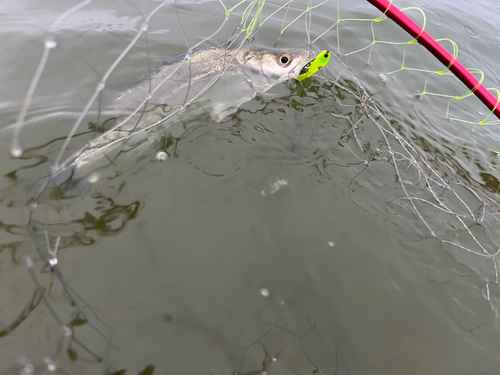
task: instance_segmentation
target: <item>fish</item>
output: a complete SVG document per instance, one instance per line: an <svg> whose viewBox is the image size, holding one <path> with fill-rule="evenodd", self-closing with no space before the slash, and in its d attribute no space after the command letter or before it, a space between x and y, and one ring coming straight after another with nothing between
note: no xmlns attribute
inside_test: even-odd
<svg viewBox="0 0 500 375"><path fill-rule="evenodd" d="M202 110L209 111L212 118L219 122L234 112L245 102L281 83L302 78L307 70L319 56L323 56L327 51L313 52L300 49L280 49L251 47L230 50L223 48L202 48L169 58L156 68L150 76L129 85L115 96L113 102L115 112L120 114L115 125L89 142L86 147L69 159L69 163L60 167L64 169L74 165L79 166L87 164L92 156L102 152L112 145L116 145L120 140L129 138L133 134L145 131L161 123L184 115L183 109L193 103L203 102Z"/></svg>
<svg viewBox="0 0 500 375"><path fill-rule="evenodd" d="M298 78L316 58L320 54L298 49L283 50L264 48L245 48L234 50L228 50L221 48L211 48L194 51L191 55L181 54L166 60L157 73L125 90L116 97L116 110L132 110L142 103L146 97L150 96L148 105L158 105L181 106L192 101L193 97L200 91L191 88L191 95L183 90L200 83L207 84L215 78L225 76L238 77L243 78L254 97L259 92L264 92L279 83ZM213 116L220 120L230 114L226 112L220 115ZM245 101L252 98L245 97Z"/></svg>

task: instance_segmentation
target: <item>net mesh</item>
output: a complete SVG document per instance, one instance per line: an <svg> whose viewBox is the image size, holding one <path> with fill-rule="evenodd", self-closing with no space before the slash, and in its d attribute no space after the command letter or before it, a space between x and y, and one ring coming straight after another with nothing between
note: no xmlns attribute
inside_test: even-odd
<svg viewBox="0 0 500 375"><path fill-rule="evenodd" d="M294 296L276 295L254 285L260 293L250 294L243 286L226 302L213 295L209 303L204 296L175 300L178 305L190 306L191 316L162 310L173 297L169 293L141 300L141 292L120 289L120 282L131 275L119 271L128 256L136 260L138 269L154 266L154 255L120 254L118 239L132 220L138 220L145 206L144 198L137 198L127 180L140 184L142 170L156 160L185 156L185 143L196 144L201 121L250 144L260 133L292 138L298 160L314 168L314 183L325 183L337 174L336 185L355 205L396 225L423 248L435 244L454 261L448 266L453 280L465 277L480 300L487 302L490 319L475 326L463 315L453 318L469 330L497 321L499 312L498 231L498 181L496 177L497 147L491 128L476 125L495 125L498 121L461 83L391 21L363 1L285 2L119 2L111 4L89 0L52 12L60 15L30 41L38 50L41 59L24 63L27 76L19 79L3 127L10 140L8 149L17 165L4 173L9 182L3 191L1 226L5 239L1 242L3 285L20 285L7 291L2 300L15 308L3 310L0 336L8 349L1 355L5 370L23 374L60 372L77 373L149 374L170 372L247 374L260 373L351 373L344 353L350 348L341 327L329 323L331 312L324 305L324 297L296 284ZM334 55L326 69L304 84L280 86L286 95L253 99L226 122L219 123L210 117L197 120L183 114L197 109L225 74L225 68L184 96L180 104L150 116L154 87L132 111L122 114L106 102L106 92L118 84L150 76L164 57L164 39L172 41L172 54L186 52L185 63L200 46L217 46L229 51L256 44L333 51ZM268 114L270 122L297 121L297 117L286 118L283 108L301 115L298 135L252 122L252 114ZM198 147L190 149L205 175L218 176ZM477 372L493 371L498 364L482 360L485 350L473 362ZM259 191L264 198L284 189L286 180L278 180ZM138 283L137 289L153 291L166 282L162 278ZM73 168L83 157L96 159L82 174ZM429 277L446 286L445 294L462 296L451 289L437 272ZM205 305L217 306L219 315L203 320ZM404 9L425 25L426 14L416 8ZM60 259L80 246L88 246L68 263ZM205 34L190 33L190 25L200 21ZM459 57L457 44L448 39L438 39L452 46L453 55ZM470 69L483 82L489 82L482 70ZM218 17L200 17L216 8ZM120 136L102 141L103 137L119 132ZM111 15L116 22L107 24L104 18ZM111 247L106 253L93 244ZM90 269L101 277L88 277ZM32 284L18 282L30 277ZM465 55L464 65L473 60ZM103 41L102 34L114 42Z"/></svg>

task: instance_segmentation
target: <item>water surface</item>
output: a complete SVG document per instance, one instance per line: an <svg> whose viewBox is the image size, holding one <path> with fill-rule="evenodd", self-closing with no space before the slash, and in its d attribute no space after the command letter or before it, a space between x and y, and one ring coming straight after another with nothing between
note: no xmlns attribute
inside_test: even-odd
<svg viewBox="0 0 500 375"><path fill-rule="evenodd" d="M35 209L33 199L68 133L106 70L140 29L143 17L160 3L93 2L64 20L55 33L56 42L36 91L20 138L25 151L21 159L10 158L8 136L2 137L0 236L0 320L1 374L29 373L31 363L38 374L49 373L53 362L61 374L127 373L246 374L252 373L287 374L463 374L498 373L500 364L494 349L499 342L497 261L484 255L480 246L492 254L498 249L497 200L498 179L496 130L445 119L447 100L421 94L428 73L403 71L394 78L388 73L401 67L405 45L375 44L369 63L369 49L343 58L355 76L334 58L324 73L303 84L288 82L242 105L237 112L218 122L194 103L183 116L148 133L148 147L137 147L146 136L132 138L87 169L84 180L68 179L44 190ZM47 4L10 2L1 7L3 57L0 64L1 128L15 123L25 94L43 52L44 29L71 5L53 0ZM165 58L187 50L183 35L190 46L213 33L225 19L219 2L180 2L164 6L151 20L148 31L112 73L107 85L120 85L142 78ZM473 7L466 2L422 2L431 35L452 38L459 44L461 63L484 70L487 86L499 86L496 75L500 41L494 2L483 1ZM312 48L346 54L372 43L370 22L343 22L339 26L340 52L335 29L318 40ZM260 29L252 42L260 46L308 48L303 18L280 35L283 19L281 12ZM95 128L110 118L96 102L81 124L65 158L95 135ZM331 26L336 16L336 2L330 2L312 12L311 41ZM406 48L405 66L437 71L442 68L417 45ZM366 2L341 2L341 18L376 18L380 14ZM480 120L488 111L474 98L452 106L453 117ZM375 23L376 40L408 41L406 34L387 22ZM458 81L429 79L428 91L459 95L467 92ZM244 9L234 12L220 33L206 42L218 46L231 36ZM288 20L301 13L305 4L293 3ZM47 264L58 240L57 266ZM422 167L418 170L411 162L411 154ZM159 151L168 155L162 162L157 158ZM26 255L34 262L32 268L26 266ZM370 103L361 88L374 97ZM427 182L418 171L434 178Z"/></svg>

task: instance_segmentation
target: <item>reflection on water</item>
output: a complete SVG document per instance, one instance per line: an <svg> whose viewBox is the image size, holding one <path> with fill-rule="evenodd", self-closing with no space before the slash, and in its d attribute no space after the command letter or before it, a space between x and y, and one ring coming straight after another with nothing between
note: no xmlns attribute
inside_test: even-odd
<svg viewBox="0 0 500 375"><path fill-rule="evenodd" d="M492 349L498 344L498 317L499 297L497 261L498 176L495 157L458 135L439 134L444 120L412 98L413 107L397 108L394 87L377 94L381 82L365 81L376 89L366 92L347 68L333 60L325 78L285 83L241 106L237 111L218 123L195 103L181 116L138 137L130 138L80 170L68 170L46 185L46 173L66 138L60 134L34 139L22 158L8 163L5 187L2 191L0 266L2 311L0 317L1 373L50 372L53 364L63 373L157 374L170 373L208 374L293 373L475 374L496 371L500 364ZM71 152L113 124L117 119L105 116L81 128Z"/></svg>

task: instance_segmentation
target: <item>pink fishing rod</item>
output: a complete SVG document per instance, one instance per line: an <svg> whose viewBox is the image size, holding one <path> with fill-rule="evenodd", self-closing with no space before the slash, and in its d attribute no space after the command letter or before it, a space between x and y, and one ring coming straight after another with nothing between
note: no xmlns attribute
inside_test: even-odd
<svg viewBox="0 0 500 375"><path fill-rule="evenodd" d="M396 7L391 1L385 0L367 0L373 5L390 18L406 31L437 58L467 86L500 120L500 110L499 101L461 64L445 49L433 38L411 19Z"/></svg>

